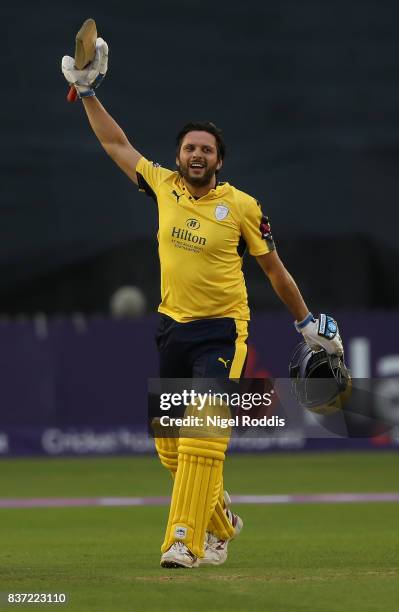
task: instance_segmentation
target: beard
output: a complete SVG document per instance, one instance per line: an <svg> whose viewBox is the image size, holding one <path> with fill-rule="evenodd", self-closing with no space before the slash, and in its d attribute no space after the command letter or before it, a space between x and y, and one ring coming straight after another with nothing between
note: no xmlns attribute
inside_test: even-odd
<svg viewBox="0 0 399 612"><path fill-rule="evenodd" d="M217 163L212 166L205 166L202 176L195 176L190 172L190 168L187 164L183 164L179 159L179 165L178 170L181 175L185 180L186 182L194 187L202 187L206 186L211 182L215 175L217 171Z"/></svg>

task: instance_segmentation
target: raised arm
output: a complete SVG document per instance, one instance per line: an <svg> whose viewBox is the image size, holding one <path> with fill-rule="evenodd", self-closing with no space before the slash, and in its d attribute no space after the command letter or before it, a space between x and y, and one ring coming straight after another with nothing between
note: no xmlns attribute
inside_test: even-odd
<svg viewBox="0 0 399 612"><path fill-rule="evenodd" d="M62 72L69 83L75 87L78 96L82 101L91 126L98 139L105 150L115 162L128 176L137 185L136 166L142 155L133 147L120 127L109 114L95 96L95 89L100 85L106 74L108 66L108 45L101 37L96 40L96 49L95 58L82 70L76 69L74 58L65 55L62 60Z"/></svg>
<svg viewBox="0 0 399 612"><path fill-rule="evenodd" d="M142 156L132 145L121 128L105 109L95 96L81 98L91 126L100 143L108 154L115 162L127 175L131 180L137 184L136 166L139 160Z"/></svg>

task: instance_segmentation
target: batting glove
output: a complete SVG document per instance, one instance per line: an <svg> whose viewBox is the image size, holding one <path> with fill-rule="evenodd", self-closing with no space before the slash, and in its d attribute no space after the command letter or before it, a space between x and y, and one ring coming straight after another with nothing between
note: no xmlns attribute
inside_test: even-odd
<svg viewBox="0 0 399 612"><path fill-rule="evenodd" d="M336 321L331 317L322 313L317 318L313 317L312 313L310 313L300 322L295 321L295 327L298 332L302 334L305 341L312 350L320 350L322 347L328 354L343 355L343 346Z"/></svg>
<svg viewBox="0 0 399 612"><path fill-rule="evenodd" d="M65 55L62 59L62 71L69 84L75 86L79 98L95 96L95 89L100 85L106 74L108 65L108 44L101 38L97 38L96 45L96 52L94 60L89 63L85 69L79 70L75 68L74 58Z"/></svg>

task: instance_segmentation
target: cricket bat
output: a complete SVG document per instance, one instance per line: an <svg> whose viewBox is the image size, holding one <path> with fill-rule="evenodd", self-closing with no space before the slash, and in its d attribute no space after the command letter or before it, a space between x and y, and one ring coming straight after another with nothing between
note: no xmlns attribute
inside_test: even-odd
<svg viewBox="0 0 399 612"><path fill-rule="evenodd" d="M76 36L75 53L74 59L75 61L75 66L78 70L82 70L94 59L96 50L97 30L95 21L91 18L85 20ZM71 86L67 96L68 102L74 102L77 98L77 93L75 87Z"/></svg>

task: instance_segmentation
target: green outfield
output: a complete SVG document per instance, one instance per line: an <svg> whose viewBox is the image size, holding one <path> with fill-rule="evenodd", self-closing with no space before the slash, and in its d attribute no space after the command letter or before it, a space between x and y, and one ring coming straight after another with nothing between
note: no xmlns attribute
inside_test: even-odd
<svg viewBox="0 0 399 612"><path fill-rule="evenodd" d="M159 567L159 549L167 514L167 506L6 509L0 509L0 592L66 592L70 602L58 609L86 611L207 611L334 612L397 612L399 605L399 503L354 503L350 504L252 505L234 506L244 519L244 531L232 545L226 565L192 570L166 570ZM370 493L399 491L399 453L328 454L284 454L229 457L226 466L226 486L232 494ZM137 458L0 460L1 498L168 495L170 491L170 479L154 457ZM37 605L9 607L9 609L45 608Z"/></svg>

